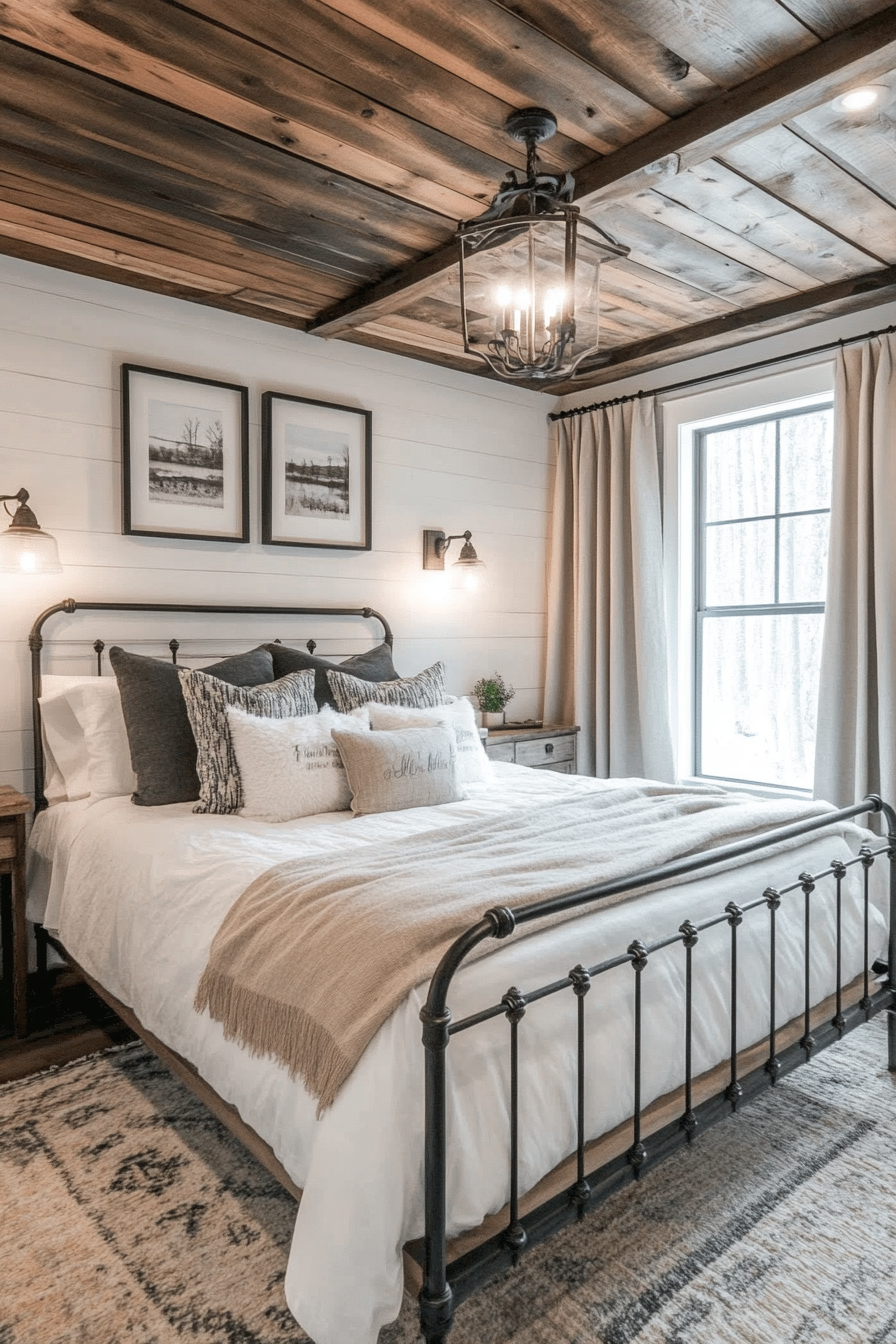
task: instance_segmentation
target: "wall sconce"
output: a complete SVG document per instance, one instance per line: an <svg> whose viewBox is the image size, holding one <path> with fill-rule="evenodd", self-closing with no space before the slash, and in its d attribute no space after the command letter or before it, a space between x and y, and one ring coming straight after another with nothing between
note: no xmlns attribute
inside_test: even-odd
<svg viewBox="0 0 896 1344"><path fill-rule="evenodd" d="M29 492L23 488L14 495L0 496L7 513L13 518L8 528L0 534L0 572L11 573L42 574L62 572L56 540L52 535L41 530L34 513L28 506ZM14 515L8 507L6 500L18 500L18 507Z"/></svg>
<svg viewBox="0 0 896 1344"><path fill-rule="evenodd" d="M487 575L487 567L479 558L471 542L471 531L448 536L442 530L428 529L423 532L423 569L444 571L446 554L452 541L461 539L465 542L451 567L450 587L475 592L484 586Z"/></svg>

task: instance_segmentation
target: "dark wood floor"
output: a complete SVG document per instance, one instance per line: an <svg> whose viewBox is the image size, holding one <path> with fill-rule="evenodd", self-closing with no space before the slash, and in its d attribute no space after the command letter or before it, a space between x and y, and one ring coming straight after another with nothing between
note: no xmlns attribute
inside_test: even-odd
<svg viewBox="0 0 896 1344"><path fill-rule="evenodd" d="M29 1037L16 1039L8 1026L9 1014L4 1012L0 1040L0 1084L8 1082L136 1038L134 1033L85 985L67 969L50 972L47 984L41 986L36 976L29 979Z"/></svg>

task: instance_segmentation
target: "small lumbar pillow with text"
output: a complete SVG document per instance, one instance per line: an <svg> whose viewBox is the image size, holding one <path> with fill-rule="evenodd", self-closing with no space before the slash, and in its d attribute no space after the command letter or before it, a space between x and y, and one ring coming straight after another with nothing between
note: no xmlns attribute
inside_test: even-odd
<svg viewBox="0 0 896 1344"><path fill-rule="evenodd" d="M334 731L333 736L342 756L352 794L352 810L357 816L460 801L466 796L457 776L457 750L455 733L450 727L438 725L397 731L365 733Z"/></svg>

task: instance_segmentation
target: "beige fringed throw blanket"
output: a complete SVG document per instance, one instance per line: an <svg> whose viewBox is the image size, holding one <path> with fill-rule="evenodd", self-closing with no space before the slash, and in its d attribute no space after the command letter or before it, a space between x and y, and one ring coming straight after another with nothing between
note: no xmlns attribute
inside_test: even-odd
<svg viewBox="0 0 896 1344"><path fill-rule="evenodd" d="M429 979L448 945L492 905L522 905L580 887L614 879L826 810L826 804L734 799L714 789L650 785L630 785L546 806L525 806L497 818L467 822L400 840L371 843L310 869L307 857L278 864L259 877L233 905L217 934L196 995L196 1007L223 1023L225 1034L256 1053L275 1055L319 1100L319 1114L330 1105L380 1026L415 986ZM574 910L525 930L533 932L582 913ZM502 944L488 939L477 954L497 951Z"/></svg>

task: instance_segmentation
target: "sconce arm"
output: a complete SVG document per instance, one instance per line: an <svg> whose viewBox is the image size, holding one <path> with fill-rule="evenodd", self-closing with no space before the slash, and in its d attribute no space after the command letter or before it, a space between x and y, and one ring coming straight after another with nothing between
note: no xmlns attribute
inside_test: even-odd
<svg viewBox="0 0 896 1344"><path fill-rule="evenodd" d="M468 543L471 538L472 534L469 530L461 534L455 534L442 538L436 538L435 543L436 554L439 558L443 558L449 549L450 543L454 540L463 540Z"/></svg>
<svg viewBox="0 0 896 1344"><path fill-rule="evenodd" d="M38 522L31 509L26 506L29 498L29 493L25 488L21 488L16 494L0 495L0 500L3 504L6 512L13 520L13 526L39 528ZM6 502L10 500L17 500L19 507L14 514L10 511Z"/></svg>

